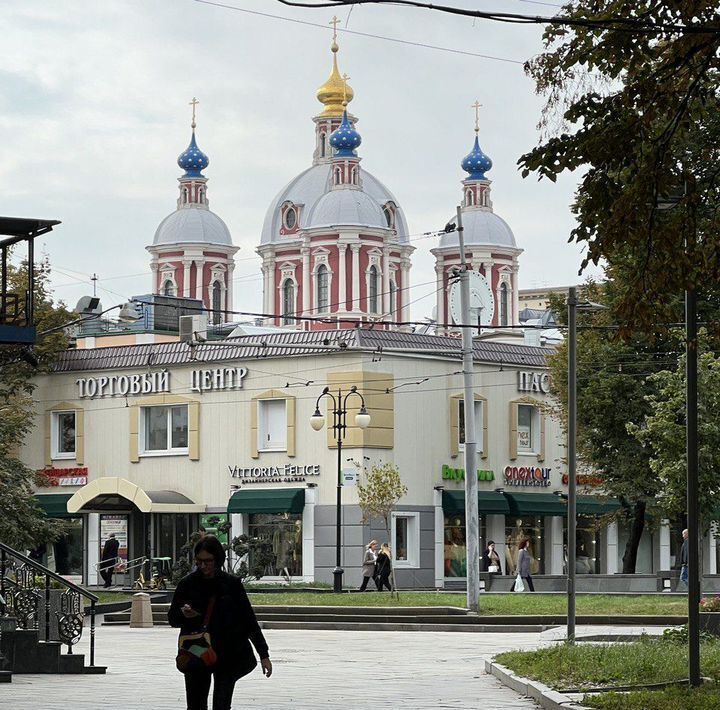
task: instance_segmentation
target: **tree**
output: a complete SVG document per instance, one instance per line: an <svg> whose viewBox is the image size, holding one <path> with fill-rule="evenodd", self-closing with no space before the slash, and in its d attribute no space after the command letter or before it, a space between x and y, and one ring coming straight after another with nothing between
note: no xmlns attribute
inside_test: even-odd
<svg viewBox="0 0 720 710"><path fill-rule="evenodd" d="M676 369L660 372L648 378L654 387L652 393L645 396L650 410L641 422L629 424L628 430L648 452L650 468L659 484L657 494L664 509L682 515L686 511L685 408L685 359L683 355ZM698 365L698 435L699 461L700 513L703 524L707 528L712 521L720 520L720 478L717 474L720 463L720 450L717 445L720 428L720 359L715 353L705 352L700 355Z"/></svg>
<svg viewBox="0 0 720 710"><path fill-rule="evenodd" d="M59 521L48 519L38 505L33 493L33 485L43 480L32 470L19 461L18 453L25 438L34 425L34 408L32 395L36 386L34 378L37 373L49 371L58 353L66 349L67 341L61 328L42 336L43 331L57 328L73 319L64 306L53 302L49 286L50 268L47 260L35 266L35 308L36 324L40 335L31 353L37 361L37 368L32 363L26 346L0 345L0 497L4 511L0 518L0 540L17 549L24 550L55 539L64 529ZM19 268L9 266L9 291L23 294L27 288L26 266Z"/></svg>
<svg viewBox="0 0 720 710"><path fill-rule="evenodd" d="M720 14L716 0L577 0L566 5L563 14L571 18L605 20L620 17L627 21L623 31L617 22L605 28L549 25L544 34L545 52L525 65L539 92L548 98L541 125L545 133L543 144L519 158L524 177L530 173L553 180L566 171L584 170L572 208L578 220L569 240L584 244L586 251L581 267L603 260L619 288L615 314L628 331L669 320L668 295L716 281L720 275L720 119L718 90L720 71ZM707 34L665 29L649 32L632 31L632 19L654 24L683 24L709 28ZM657 209L670 201L675 209Z"/></svg>
<svg viewBox="0 0 720 710"><path fill-rule="evenodd" d="M657 498L658 486L657 476L651 465L651 450L628 431L628 424L642 422L652 413L653 402L651 398L659 386L651 375L668 370L675 371L681 345L676 338L668 338L666 334L638 334L622 340L612 328L612 307L617 296L616 284L611 281L602 284L589 283L581 290L580 299L608 305L611 310L588 313L579 312L577 346L578 375L577 382L577 450L579 463L603 478L603 491L621 500L625 505L618 515L631 523L623 557L623 574L635 573L639 544L649 517L658 519L677 511ZM549 359L552 387L556 403L552 412L566 429L567 422L567 342L561 344ZM552 304L560 322L565 324L567 311L564 299L555 299Z"/></svg>
<svg viewBox="0 0 720 710"><path fill-rule="evenodd" d="M403 484L399 470L394 464L386 463L379 465L373 465L371 469L367 474L367 483L358 485L359 504L363 514L363 522L366 523L375 518L381 519L384 524L388 540L391 540L391 515L395 507L401 498L407 494L407 487ZM399 595L396 582L394 564L391 569L393 591L399 600Z"/></svg>

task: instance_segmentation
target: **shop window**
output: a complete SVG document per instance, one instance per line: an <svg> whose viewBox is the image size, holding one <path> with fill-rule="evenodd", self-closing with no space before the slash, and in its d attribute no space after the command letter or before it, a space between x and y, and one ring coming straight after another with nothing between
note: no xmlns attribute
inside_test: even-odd
<svg viewBox="0 0 720 710"><path fill-rule="evenodd" d="M527 404L519 404L517 408L517 450L519 454L534 454L538 452L539 448L540 413L537 407Z"/></svg>
<svg viewBox="0 0 720 710"><path fill-rule="evenodd" d="M414 568L419 567L419 513L393 513L391 526L392 534L391 548L393 553L393 560L396 567Z"/></svg>
<svg viewBox="0 0 720 710"><path fill-rule="evenodd" d="M322 313L327 312L329 307L328 271L327 265L322 264L318 267L316 276L317 282L317 312Z"/></svg>
<svg viewBox="0 0 720 710"><path fill-rule="evenodd" d="M29 556L60 575L81 577L83 573L83 518L63 518L62 523L62 534L52 542L42 544L30 551Z"/></svg>
<svg viewBox="0 0 720 710"><path fill-rule="evenodd" d="M544 574L544 560L543 517L525 516L512 519L506 518L509 522L511 519L514 525L506 527L506 546L504 568L507 574L516 574L519 543L523 540L529 540L528 551L531 557L531 574Z"/></svg>
<svg viewBox="0 0 720 710"><path fill-rule="evenodd" d="M461 513L445 514L444 523L444 576L448 578L466 578L467 572L466 539L465 514ZM485 520L483 515L480 515L480 546L484 549L483 543L485 535Z"/></svg>
<svg viewBox="0 0 720 710"><path fill-rule="evenodd" d="M258 400L258 451L287 451L287 402L283 399Z"/></svg>
<svg viewBox="0 0 720 710"><path fill-rule="evenodd" d="M75 458L76 448L76 415L75 411L61 411L52 413L52 457L55 459L68 459Z"/></svg>
<svg viewBox="0 0 720 710"><path fill-rule="evenodd" d="M272 560L265 568L263 573L265 577L302 577L302 514L287 513L271 514L252 514L248 515L248 535L252 538L258 538L266 540L270 543L272 550ZM252 558L249 562L251 567L253 563Z"/></svg>
<svg viewBox="0 0 720 710"><path fill-rule="evenodd" d="M143 434L141 445L142 454L188 454L188 405L178 405L176 406L157 406L141 408L141 430Z"/></svg>
<svg viewBox="0 0 720 710"><path fill-rule="evenodd" d="M371 266L369 270L368 284L369 298L369 312L374 313L378 313L378 270L376 266Z"/></svg>
<svg viewBox="0 0 720 710"><path fill-rule="evenodd" d="M577 574L600 574L600 527L598 523L598 519L594 516L579 515L577 519L576 534L576 557L575 570ZM567 519L564 519L563 540L563 574L567 574L567 562L568 536Z"/></svg>
<svg viewBox="0 0 720 710"><path fill-rule="evenodd" d="M476 444L478 454L483 454L483 402L476 400L474 403L475 414ZM464 399L458 399L458 451L464 451L465 439L465 432Z"/></svg>

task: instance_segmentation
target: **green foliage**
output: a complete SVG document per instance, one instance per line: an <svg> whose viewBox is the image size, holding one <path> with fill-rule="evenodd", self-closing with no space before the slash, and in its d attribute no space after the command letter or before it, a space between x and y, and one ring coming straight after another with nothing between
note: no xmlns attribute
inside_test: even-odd
<svg viewBox="0 0 720 710"><path fill-rule="evenodd" d="M32 395L36 386L35 375L49 370L58 353L63 351L68 345L62 329L39 337L33 352L39 363L38 369L19 359L28 348L0 344L0 498L4 511L0 518L0 540L20 551L54 539L62 533L63 525L60 521L48 519L36 503L33 493L33 486L36 482L36 473L24 465L18 458L20 447L35 424ZM46 261L35 266L35 313L38 332L57 327L73 319L62 304L53 303L49 288L50 267ZM27 290L27 276L24 270L9 266L9 291L21 294Z"/></svg>
<svg viewBox="0 0 720 710"><path fill-rule="evenodd" d="M689 628L687 623L681 626L668 628L663 631L662 640L668 643L675 644L682 646L687 646L689 642ZM717 640L716 636L706 631L700 630L700 641L704 643L712 642ZM717 609L713 609L703 608L702 611L720 611L720 604ZM718 596L711 599L718 599Z"/></svg>
<svg viewBox="0 0 720 710"><path fill-rule="evenodd" d="M407 487L403 484L399 470L394 464L387 463L379 465L374 465L366 475L366 482L358 484L359 505L363 513L363 522L368 522L375 517L384 520L389 535L391 513L398 502L407 492Z"/></svg>
<svg viewBox="0 0 720 710"><path fill-rule="evenodd" d="M628 693L617 693L613 692L589 696L585 696L582 701L585 706L607 710L720 710L720 693L714 684L691 689L682 683L675 686L660 690L654 690L636 691Z"/></svg>
<svg viewBox="0 0 720 710"><path fill-rule="evenodd" d="M619 286L616 314L628 332L640 328L652 331L652 323L668 321L673 307L667 294L679 294L689 285L705 286L717 281L720 274L720 213L716 210L720 193L720 120L718 86L720 36L716 33L692 34L668 30L646 33L617 31L613 28L562 27L550 24L544 32L545 52L526 64L526 70L547 102L540 125L544 132L543 143L519 159L524 175L533 174L555 181L563 172L583 171L572 209L578 221L569 239L585 246L583 265L603 261ZM609 19L613 17L639 18L648 23L716 24L720 18L715 0L577 0L564 6L563 14L575 18ZM670 200L674 209L657 209Z"/></svg>
<svg viewBox="0 0 720 710"><path fill-rule="evenodd" d="M644 396L650 410L643 419L628 424L628 430L648 452L651 472L659 483L657 492L658 502L667 511L679 513L685 510L686 496L685 358L683 354L676 369L656 373L648 378L650 392ZM720 479L717 475L720 458L717 442L720 435L720 359L714 353L704 352L698 357L698 410L699 484L703 494L700 499L701 518L706 526L713 520L720 520Z"/></svg>
<svg viewBox="0 0 720 710"><path fill-rule="evenodd" d="M266 567L276 561L271 542L267 539L250 537L244 534L231 540L232 549L239 560L231 572L243 580L260 580L264 575Z"/></svg>

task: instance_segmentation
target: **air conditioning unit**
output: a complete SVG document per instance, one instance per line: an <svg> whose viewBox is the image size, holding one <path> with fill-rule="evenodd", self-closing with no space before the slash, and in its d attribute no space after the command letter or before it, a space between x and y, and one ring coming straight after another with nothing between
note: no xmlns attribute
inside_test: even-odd
<svg viewBox="0 0 720 710"><path fill-rule="evenodd" d="M181 342L193 343L202 342L207 340L207 329L208 321L206 315L183 316L179 317L179 334Z"/></svg>

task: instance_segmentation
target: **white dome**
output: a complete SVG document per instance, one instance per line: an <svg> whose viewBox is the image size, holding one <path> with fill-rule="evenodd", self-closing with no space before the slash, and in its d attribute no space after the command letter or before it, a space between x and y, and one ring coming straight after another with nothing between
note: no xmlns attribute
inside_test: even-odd
<svg viewBox="0 0 720 710"><path fill-rule="evenodd" d="M488 209L482 208L471 208L462 211L464 239L466 245L485 245L517 248L514 235L508 224L500 217ZM445 234L441 237L439 248L459 247L458 231L454 231ZM450 221L454 223L457 216L453 216Z"/></svg>
<svg viewBox="0 0 720 710"><path fill-rule="evenodd" d="M168 215L159 225L154 236L153 245L159 245L179 243L202 243L232 246L233 242L228 228L221 218L206 208L194 206L185 206Z"/></svg>
<svg viewBox="0 0 720 710"><path fill-rule="evenodd" d="M387 227L381 208L389 201L396 205L395 224L398 242L408 243L408 229L406 219L393 194L379 181L365 170L361 171L362 190L348 189L332 190L330 177L331 163L326 163L313 166L302 172L281 190L272 202L266 214L261 237L261 245L288 241L288 236L280 235L281 221L281 208L285 201L302 206L300 212L300 229L307 229L312 221L312 227L334 224L351 224L355 225ZM334 202L345 198L330 198L322 211L325 222L320 222L320 215L317 210L320 200L328 194L351 193L356 196L361 195L356 201L362 201L362 207L358 204L356 220L370 216L368 220L361 222L338 221L338 217L332 217L333 211L339 209L339 204ZM377 221L375 209L379 209L381 220ZM370 208L369 203L364 199L369 197L374 206ZM341 210L339 214L348 214Z"/></svg>
<svg viewBox="0 0 720 710"><path fill-rule="evenodd" d="M345 225L387 228L387 223L381 206L368 195L359 189L335 189L325 194L319 199L309 215L307 229L322 227L341 226Z"/></svg>

